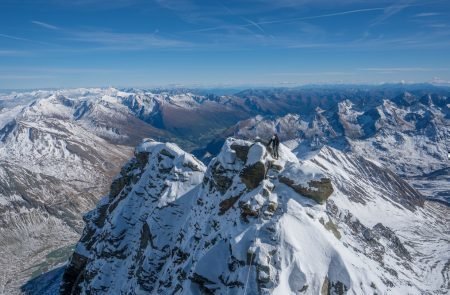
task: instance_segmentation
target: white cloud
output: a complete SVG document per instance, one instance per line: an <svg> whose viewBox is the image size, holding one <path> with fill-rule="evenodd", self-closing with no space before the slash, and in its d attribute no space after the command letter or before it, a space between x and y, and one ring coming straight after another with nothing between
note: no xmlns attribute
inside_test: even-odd
<svg viewBox="0 0 450 295"><path fill-rule="evenodd" d="M347 76L356 74L352 72L332 71L327 71L323 72L289 72L273 73L270 75L275 76Z"/></svg>
<svg viewBox="0 0 450 295"><path fill-rule="evenodd" d="M21 56L28 55L29 53L28 51L16 50L4 50L0 49L0 56Z"/></svg>
<svg viewBox="0 0 450 295"><path fill-rule="evenodd" d="M378 68L380 67L376 67L372 68L366 68L358 69L362 71L383 72L424 72L443 71L449 71L449 68L434 68L414 67L384 67Z"/></svg>
<svg viewBox="0 0 450 295"><path fill-rule="evenodd" d="M360 13L365 13L369 12L385 10L387 8L381 7L377 7L373 8L362 9L342 11L326 14L321 14L312 16L308 16L295 18L277 19L271 20L247 23L248 24L227 26L228 25L209 27L195 30L185 31L189 33L212 31L240 27L249 27L257 25L259 26L264 25L292 23L308 20L312 20L316 19L332 17Z"/></svg>
<svg viewBox="0 0 450 295"><path fill-rule="evenodd" d="M13 75L7 74L9 75L0 75L0 80L36 80L43 79L54 78L54 76L44 75Z"/></svg>
<svg viewBox="0 0 450 295"><path fill-rule="evenodd" d="M47 29L53 30L57 30L61 29L59 27L43 22L34 20L30 22L36 25L40 26Z"/></svg>
<svg viewBox="0 0 450 295"><path fill-rule="evenodd" d="M419 13L414 15L414 17L427 17L440 15L440 13L434 12L428 12L424 13Z"/></svg>
<svg viewBox="0 0 450 295"><path fill-rule="evenodd" d="M68 40L95 44L99 44L105 47L99 49L135 50L139 50L151 48L182 48L191 47L192 44L184 41L161 37L156 34L134 33L119 33L100 31L80 31L74 32L70 36L66 38Z"/></svg>
<svg viewBox="0 0 450 295"><path fill-rule="evenodd" d="M32 40L16 36L5 34L1 34L0 32L0 37L1 37L13 40L24 41L34 41Z"/></svg>
<svg viewBox="0 0 450 295"><path fill-rule="evenodd" d="M446 80L438 77L434 77L430 82L430 83L440 85L450 85L450 80Z"/></svg>
<svg viewBox="0 0 450 295"><path fill-rule="evenodd" d="M0 32L0 37L13 40L29 42L34 43L45 45L55 45L50 43L49 43L41 41L29 39L28 38L24 38L16 36L5 34L1 34Z"/></svg>
<svg viewBox="0 0 450 295"><path fill-rule="evenodd" d="M372 27L383 23L388 19L405 9L411 6L412 5L406 4L402 4L404 5L395 5L389 6L385 8L383 14L377 17L371 24Z"/></svg>

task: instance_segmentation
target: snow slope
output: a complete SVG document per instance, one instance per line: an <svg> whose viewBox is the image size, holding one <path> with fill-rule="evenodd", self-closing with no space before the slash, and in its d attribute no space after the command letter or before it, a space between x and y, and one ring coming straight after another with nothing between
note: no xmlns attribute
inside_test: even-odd
<svg viewBox="0 0 450 295"><path fill-rule="evenodd" d="M342 294L418 294L445 293L449 286L448 276L449 254L448 207L425 201L423 197L394 173L363 158L345 154L333 148L325 147L309 158L300 160L283 144L280 148L280 159L275 160L261 143L229 138L206 170L199 161L170 144L150 142L138 147L135 157L124 168L111 187L111 192L85 217L86 227L63 277L62 294L94 293L99 294Z"/></svg>

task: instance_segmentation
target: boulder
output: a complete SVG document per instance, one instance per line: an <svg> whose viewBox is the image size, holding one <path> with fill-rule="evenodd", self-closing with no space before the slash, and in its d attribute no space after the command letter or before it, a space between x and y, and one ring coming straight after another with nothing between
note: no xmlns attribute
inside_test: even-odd
<svg viewBox="0 0 450 295"><path fill-rule="evenodd" d="M255 189L260 184L262 180L264 180L266 173L266 168L263 162L257 162L249 166L243 167L245 168L241 171L240 176L241 180L249 190Z"/></svg>
<svg viewBox="0 0 450 295"><path fill-rule="evenodd" d="M290 187L295 191L300 194L306 197L310 198L314 200L320 204L323 204L333 192L333 187L330 179L326 178L322 178L319 180L310 180L307 186L300 184L296 184L294 180L284 176L280 176L279 179L280 182Z"/></svg>
<svg viewBox="0 0 450 295"><path fill-rule="evenodd" d="M238 143L234 143L229 147L236 152L236 157L245 163L247 160L248 153L250 148L250 146L242 145L236 144Z"/></svg>

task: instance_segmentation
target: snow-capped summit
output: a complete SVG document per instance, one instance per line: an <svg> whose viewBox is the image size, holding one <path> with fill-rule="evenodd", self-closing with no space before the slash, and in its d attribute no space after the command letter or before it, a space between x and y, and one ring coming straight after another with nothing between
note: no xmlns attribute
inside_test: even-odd
<svg viewBox="0 0 450 295"><path fill-rule="evenodd" d="M274 159L266 146L258 142L227 138L218 156L211 161L206 170L200 162L171 144L148 142L137 148L135 157L126 165L111 186L111 192L85 217L86 227L65 272L61 289L62 294L94 293L100 294L333 294L356 293L420 294L447 290L448 279L440 273L445 272L449 253L444 237L448 237L445 220L449 209L441 205L424 201L423 197L393 173L365 159L346 154L326 146L308 159L298 159L286 146L280 145L280 159Z"/></svg>

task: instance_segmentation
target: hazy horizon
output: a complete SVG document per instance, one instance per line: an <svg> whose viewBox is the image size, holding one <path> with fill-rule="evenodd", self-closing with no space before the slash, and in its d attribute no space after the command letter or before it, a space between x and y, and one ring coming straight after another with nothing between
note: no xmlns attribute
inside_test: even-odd
<svg viewBox="0 0 450 295"><path fill-rule="evenodd" d="M241 91L247 90L282 89L290 90L295 89L334 89L344 89L348 87L361 88L367 88L376 89L386 87L393 87L391 88L401 87L407 90L426 87L433 87L442 89L446 89L450 88L450 84L444 84L424 82L416 83L392 82L394 83L344 83L340 84L336 83L284 84L273 85L257 84L235 85L171 85L139 86L101 85L70 87L47 87L25 88L0 88L0 91L7 92L47 91L51 91L77 89L83 88L88 89L104 89L111 88L121 90L131 89L138 90L147 90L172 91L170 90L207 91L214 93L216 91L231 94Z"/></svg>

